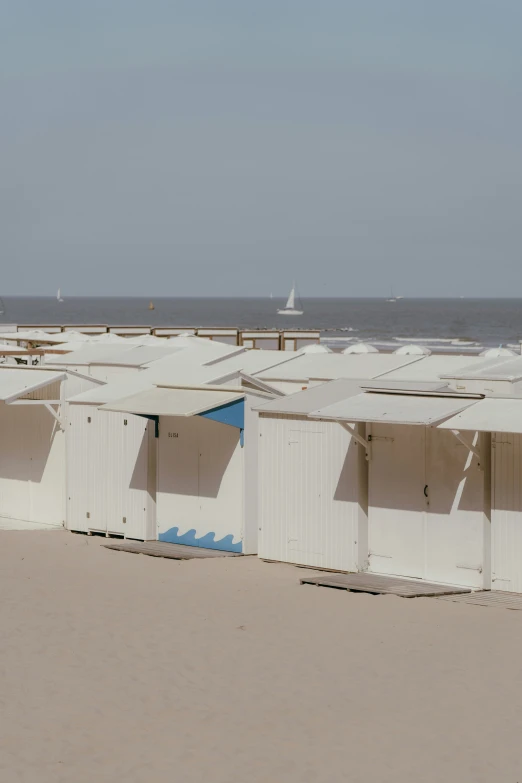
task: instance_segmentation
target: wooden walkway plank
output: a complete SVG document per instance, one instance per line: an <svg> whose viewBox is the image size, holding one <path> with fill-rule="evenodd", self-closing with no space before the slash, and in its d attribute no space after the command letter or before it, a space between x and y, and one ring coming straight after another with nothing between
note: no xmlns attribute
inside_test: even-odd
<svg viewBox="0 0 522 783"><path fill-rule="evenodd" d="M223 557L233 557L242 556L238 553L183 545L157 541L145 542L129 540L113 540L102 545L108 549L138 554L142 554L154 557L160 557L181 560L210 558Z"/></svg>
<svg viewBox="0 0 522 783"><path fill-rule="evenodd" d="M365 592L375 594L389 594L407 598L422 597L431 597L449 594L461 594L470 593L472 589L444 585L395 577L372 574L365 572L344 574L324 572L317 576L311 575L301 579L299 584L308 584L335 588L358 592Z"/></svg>

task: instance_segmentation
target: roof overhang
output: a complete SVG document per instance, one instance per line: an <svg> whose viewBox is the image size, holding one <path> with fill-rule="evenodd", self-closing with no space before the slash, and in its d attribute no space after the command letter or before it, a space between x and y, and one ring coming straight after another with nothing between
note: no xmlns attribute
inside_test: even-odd
<svg viewBox="0 0 522 783"><path fill-rule="evenodd" d="M188 417L203 414L215 409L244 399L244 393L238 392L237 388L234 392L221 390L155 387L102 406L100 410L133 414L176 417Z"/></svg>
<svg viewBox="0 0 522 783"><path fill-rule="evenodd" d="M479 398L468 396L457 397L446 394L423 394L419 395L392 393L366 392L310 413L311 418L330 420L353 423L357 422L398 424L431 426L450 417L475 404Z"/></svg>
<svg viewBox="0 0 522 783"><path fill-rule="evenodd" d="M55 383L60 382L67 377L65 373L51 373L46 371L41 373L37 370L28 369L23 371L18 368L11 370L6 370L9 375L13 374L9 383L2 385L2 379L0 376L0 400L5 404L11 404L23 396ZM21 372L34 373L35 377L30 382L29 378L23 378L19 376L20 380L13 375L17 372ZM1 372L6 372L3 368Z"/></svg>
<svg viewBox="0 0 522 783"><path fill-rule="evenodd" d="M522 399L502 398L485 398L468 409L462 411L439 425L440 429L446 429L463 431L486 432L513 433L522 434Z"/></svg>

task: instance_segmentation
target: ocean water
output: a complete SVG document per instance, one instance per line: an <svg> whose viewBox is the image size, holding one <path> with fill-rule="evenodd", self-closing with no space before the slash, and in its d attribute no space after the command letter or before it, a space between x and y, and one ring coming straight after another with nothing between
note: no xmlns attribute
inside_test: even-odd
<svg viewBox="0 0 522 783"><path fill-rule="evenodd" d="M71 297L60 303L49 297L3 297L4 311L0 316L0 323L33 324L83 324L92 323L114 325L228 326L242 328L315 328L323 330L323 341L339 347L354 341L368 341L384 348L392 348L404 341L425 342L433 348L475 352L479 347L503 345L517 347L522 336L522 299L401 299L391 303L381 299L303 299L304 315L299 317L278 316L276 311L286 303L284 299L250 298L155 298L153 311L148 310L149 300L142 298L89 298Z"/></svg>

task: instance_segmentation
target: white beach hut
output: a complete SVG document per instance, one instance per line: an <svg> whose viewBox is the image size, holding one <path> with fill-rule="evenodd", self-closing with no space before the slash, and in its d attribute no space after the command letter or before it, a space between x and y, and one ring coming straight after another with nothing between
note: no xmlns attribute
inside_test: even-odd
<svg viewBox="0 0 522 783"><path fill-rule="evenodd" d="M136 392L153 387L145 372L116 378L111 383L98 385L88 390L71 396L67 403L66 443L67 447L67 490L66 527L74 532L101 533L145 540L156 540L155 496L156 492L156 433L154 421L144 417L102 413L99 407L132 392Z"/></svg>
<svg viewBox="0 0 522 783"><path fill-rule="evenodd" d="M456 388L463 391L480 393L488 396L493 394L497 395L514 396L522 391L522 356L500 356L491 358L483 358L477 357L477 361L446 373L442 373L440 377L447 380Z"/></svg>
<svg viewBox="0 0 522 783"><path fill-rule="evenodd" d="M156 455L156 486L155 502L157 538L161 541L249 554L257 552L257 514L248 491L249 481L255 480L255 462L257 458L257 417L251 413L252 407L269 398L264 392L221 387L177 388L156 386L100 407L100 415L118 413L126 417L146 417L154 421L157 446ZM253 460L251 465L248 461L249 452Z"/></svg>
<svg viewBox="0 0 522 783"><path fill-rule="evenodd" d="M440 383L434 383L430 389L429 384L411 385L405 389L376 388L315 411L310 417L348 424L360 423L366 426L368 462L368 570L381 574L397 575L471 587L487 587L490 583L490 467L490 441L487 435L467 439L458 433L437 429L438 424L477 403L481 396L454 393L440 388Z"/></svg>
<svg viewBox="0 0 522 783"><path fill-rule="evenodd" d="M277 363L277 358L269 351L270 360L259 352L233 351L216 343L219 356L204 366L200 361L209 359L209 351L197 341L194 348L190 345L131 374L115 375L108 383L69 399L68 454L68 502L67 525L71 530L103 533L141 539L153 539L212 546L253 553L257 548L257 417L250 408L268 399L262 383L241 372L244 367L250 369ZM196 399L196 409L179 408L181 401ZM222 384L211 396L207 385L211 383Z"/></svg>

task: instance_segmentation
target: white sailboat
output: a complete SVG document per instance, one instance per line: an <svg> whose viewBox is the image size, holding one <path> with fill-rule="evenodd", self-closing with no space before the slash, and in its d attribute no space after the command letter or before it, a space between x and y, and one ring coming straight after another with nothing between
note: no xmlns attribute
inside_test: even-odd
<svg viewBox="0 0 522 783"><path fill-rule="evenodd" d="M62 297L61 296L61 289L59 288L56 295L56 298L59 303L61 303L64 301Z"/></svg>
<svg viewBox="0 0 522 783"><path fill-rule="evenodd" d="M296 293L296 287L294 282L287 301L286 306L282 309L277 310L277 314L282 315L291 315L295 316L302 315L304 311L303 311L301 302L299 297ZM298 307L296 307L296 299L297 301Z"/></svg>

